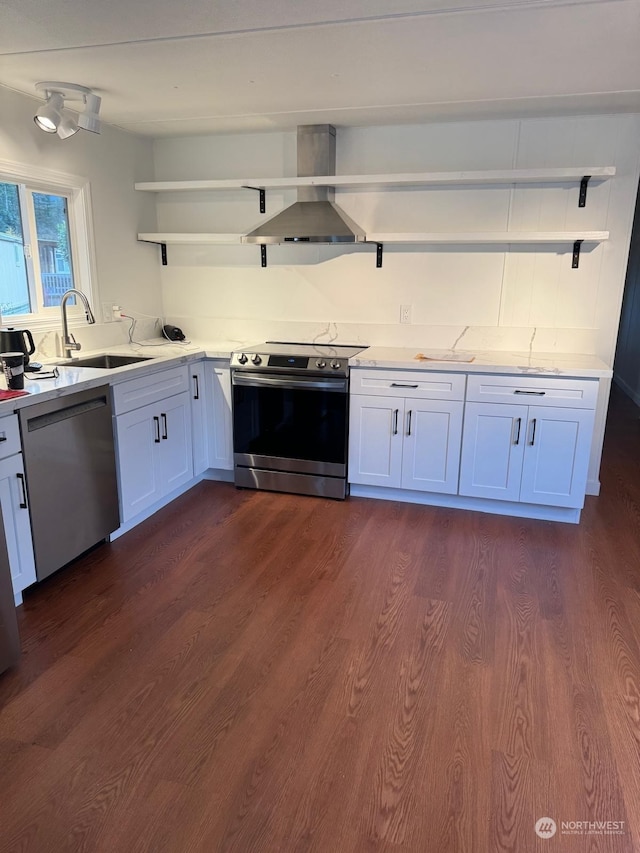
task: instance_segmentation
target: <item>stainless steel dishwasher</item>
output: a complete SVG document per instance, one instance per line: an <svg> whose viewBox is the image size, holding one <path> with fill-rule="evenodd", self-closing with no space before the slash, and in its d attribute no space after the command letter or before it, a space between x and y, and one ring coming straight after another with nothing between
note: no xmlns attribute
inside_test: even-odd
<svg viewBox="0 0 640 853"><path fill-rule="evenodd" d="M74 393L21 409L20 417L26 484L28 494L37 578L41 580L105 538L120 525L118 501L110 390L108 385Z"/></svg>

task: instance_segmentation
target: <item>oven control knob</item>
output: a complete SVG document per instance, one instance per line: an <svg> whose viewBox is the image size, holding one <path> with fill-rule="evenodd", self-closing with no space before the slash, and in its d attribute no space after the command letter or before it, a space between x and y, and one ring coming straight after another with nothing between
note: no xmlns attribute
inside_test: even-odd
<svg viewBox="0 0 640 853"><path fill-rule="evenodd" d="M330 364L331 368L334 369L339 369L340 367L340 362L336 360L332 360Z"/></svg>
<svg viewBox="0 0 640 853"><path fill-rule="evenodd" d="M246 354L242 353L238 358L239 363L242 364L246 364L248 360L248 358Z"/></svg>
<svg viewBox="0 0 640 853"><path fill-rule="evenodd" d="M320 359L316 361L316 366L321 369L325 367L326 367L326 362Z"/></svg>
<svg viewBox="0 0 640 853"><path fill-rule="evenodd" d="M261 364L262 360L260 356L256 352L251 358L251 360L254 365L258 365Z"/></svg>

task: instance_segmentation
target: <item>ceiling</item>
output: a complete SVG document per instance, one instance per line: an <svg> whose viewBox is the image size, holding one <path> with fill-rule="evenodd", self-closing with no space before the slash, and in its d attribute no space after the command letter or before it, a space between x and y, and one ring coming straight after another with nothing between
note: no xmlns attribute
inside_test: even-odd
<svg viewBox="0 0 640 853"><path fill-rule="evenodd" d="M0 85L36 98L35 83L44 80L70 82L90 87L102 96L102 120L126 130L151 137L293 129L299 124L329 122L340 126L415 122L424 120L640 110L640 0L370 0L192 0L184 4L169 0L4 0L0 5Z"/></svg>

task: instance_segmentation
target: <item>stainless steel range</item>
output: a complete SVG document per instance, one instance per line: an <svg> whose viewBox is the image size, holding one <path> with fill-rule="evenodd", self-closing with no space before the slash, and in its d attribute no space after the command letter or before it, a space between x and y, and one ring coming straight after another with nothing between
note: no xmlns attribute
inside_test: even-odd
<svg viewBox="0 0 640 853"><path fill-rule="evenodd" d="M343 499L347 493L348 402L349 367L347 360L367 347L359 346L325 345L302 343L269 342L233 353L231 360L235 484L240 487L281 491Z"/></svg>

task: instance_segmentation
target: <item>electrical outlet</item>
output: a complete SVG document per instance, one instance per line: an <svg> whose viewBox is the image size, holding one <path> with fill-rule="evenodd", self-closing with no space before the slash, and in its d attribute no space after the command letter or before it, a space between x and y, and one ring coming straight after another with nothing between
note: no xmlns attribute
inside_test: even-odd
<svg viewBox="0 0 640 853"><path fill-rule="evenodd" d="M400 324L411 324L412 320L411 318L412 312L412 304L400 305Z"/></svg>
<svg viewBox="0 0 640 853"><path fill-rule="evenodd" d="M109 323L113 322L112 302L101 302L102 316L102 323Z"/></svg>

